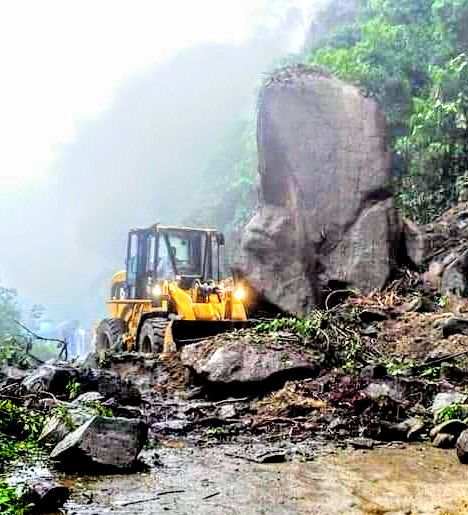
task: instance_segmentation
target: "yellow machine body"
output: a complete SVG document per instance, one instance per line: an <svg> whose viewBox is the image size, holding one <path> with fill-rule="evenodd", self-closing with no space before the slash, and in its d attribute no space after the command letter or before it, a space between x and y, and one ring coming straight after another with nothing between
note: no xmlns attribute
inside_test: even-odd
<svg viewBox="0 0 468 515"><path fill-rule="evenodd" d="M139 329L142 321L148 316L154 315L163 317L169 315L169 303L175 306L176 316L173 321L179 328L179 333L184 321L221 322L217 327L222 329L222 322L243 322L247 322L247 314L242 300L235 298L231 292L227 292L221 295L211 294L207 302L195 302L196 292L192 290L184 290L174 281L170 282L166 281L162 284L161 306L155 306L153 299L128 299L112 298L107 303L108 313L110 317L124 320L129 331L124 335L125 345L129 351L135 346ZM112 291L116 291L121 283L125 282L126 271L121 271L113 276ZM171 323L168 328L164 343L170 345L174 340ZM197 335L204 331L196 330ZM209 324L204 327L208 328L213 324ZM194 328L193 324L186 325ZM226 329L231 325L226 324Z"/></svg>
<svg viewBox="0 0 468 515"><path fill-rule="evenodd" d="M245 305L245 290L242 285L221 279L220 248L224 243L224 237L213 229L196 229L156 224L147 228L130 230L127 251L127 269L117 272L112 279L110 298L107 303L108 318L101 323L101 335L97 333L98 348L107 349L113 347L117 338L125 350L142 350L142 340L149 329L145 326L156 320L158 337L164 327L164 351L172 350L181 342L213 335L232 328L245 326L248 322ZM164 261L170 269L161 267Z"/></svg>

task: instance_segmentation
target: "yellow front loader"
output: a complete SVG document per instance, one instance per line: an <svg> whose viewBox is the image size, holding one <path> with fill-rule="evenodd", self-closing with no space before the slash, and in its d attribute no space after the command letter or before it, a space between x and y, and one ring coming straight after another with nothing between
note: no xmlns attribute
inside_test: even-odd
<svg viewBox="0 0 468 515"><path fill-rule="evenodd" d="M213 229L199 229L156 224L148 228L131 230L128 237L126 269L114 274L111 289L111 297L107 304L109 317L101 321L96 332L96 351L101 352L113 349L156 353L173 351L185 342L192 341L228 330L247 326L246 301L246 290L243 286L223 277L224 259L224 236Z"/></svg>

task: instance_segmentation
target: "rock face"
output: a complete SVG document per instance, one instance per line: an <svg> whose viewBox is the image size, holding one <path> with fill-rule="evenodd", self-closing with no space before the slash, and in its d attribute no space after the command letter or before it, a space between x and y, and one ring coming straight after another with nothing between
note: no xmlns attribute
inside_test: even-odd
<svg viewBox="0 0 468 515"><path fill-rule="evenodd" d="M68 468L79 469L93 467L108 467L122 469L130 469L135 465L138 455L146 442L148 429L147 425L143 421L136 419L131 419L96 416L65 437L52 451L51 458L60 461L62 465Z"/></svg>
<svg viewBox="0 0 468 515"><path fill-rule="evenodd" d="M456 444L457 454L459 459L461 463L466 464L468 464L468 430L464 430L459 437Z"/></svg>
<svg viewBox="0 0 468 515"><path fill-rule="evenodd" d="M324 289L331 284L351 284L364 288L380 288L385 284L393 267L400 233L390 191L391 156L387 150L385 118L373 100L364 97L357 89L338 80L301 67L283 69L267 82L261 94L258 127L259 169L261 184L261 206L244 231L239 271L260 295L286 312L302 316L313 307Z"/></svg>
<svg viewBox="0 0 468 515"><path fill-rule="evenodd" d="M251 336L230 340L214 342L209 340L195 344L185 346L182 351L181 356L182 363L204 382L222 387L241 387L248 388L254 393L259 389L267 388L272 384L278 385L291 378L304 377L316 377L320 369L321 355L317 353L302 351L282 343L275 346L265 346L257 344L253 341Z"/></svg>

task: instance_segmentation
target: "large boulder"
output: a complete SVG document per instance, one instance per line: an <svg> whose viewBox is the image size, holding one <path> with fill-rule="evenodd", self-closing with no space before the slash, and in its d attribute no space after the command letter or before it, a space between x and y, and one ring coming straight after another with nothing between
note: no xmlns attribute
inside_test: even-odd
<svg viewBox="0 0 468 515"><path fill-rule="evenodd" d="M350 284L363 288L382 288L393 270L401 232L393 203L391 189L391 155L387 150L386 119L374 100L365 97L357 88L307 68L298 66L281 70L266 83L261 94L258 127L259 168L261 188L261 206L244 231L239 271L260 296L285 311L302 317L315 305L322 292L331 285Z"/></svg>
<svg viewBox="0 0 468 515"><path fill-rule="evenodd" d="M208 385L215 386L214 394L231 393L235 389L241 389L246 393L251 393L255 395L258 391L281 386L289 379L300 379L306 377L317 377L323 357L319 352L302 349L295 345L291 345L284 341L276 344L260 343L253 334L247 333L234 339L227 336L219 336L214 340L208 340L185 346L181 353L181 360L184 365L189 368L199 381Z"/></svg>
<svg viewBox="0 0 468 515"><path fill-rule="evenodd" d="M138 419L132 419L96 416L66 436L52 451L51 458L60 462L62 466L68 469L110 468L121 469L131 469L136 464L137 458L147 439L148 427L146 423Z"/></svg>

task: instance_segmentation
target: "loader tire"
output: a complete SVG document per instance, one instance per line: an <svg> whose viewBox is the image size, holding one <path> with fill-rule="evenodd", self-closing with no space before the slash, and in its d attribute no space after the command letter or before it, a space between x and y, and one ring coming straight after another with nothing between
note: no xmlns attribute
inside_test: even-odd
<svg viewBox="0 0 468 515"><path fill-rule="evenodd" d="M120 351L123 349L123 336L126 331L126 325L124 321L120 319L108 318L110 319L105 319L99 324L96 335L96 351L99 353L103 353L111 350Z"/></svg>
<svg viewBox="0 0 468 515"><path fill-rule="evenodd" d="M159 353L163 352L164 346L165 331L170 322L166 319L160 318L152 318L145 321L141 329L138 341L138 348L139 352L148 353Z"/></svg>

